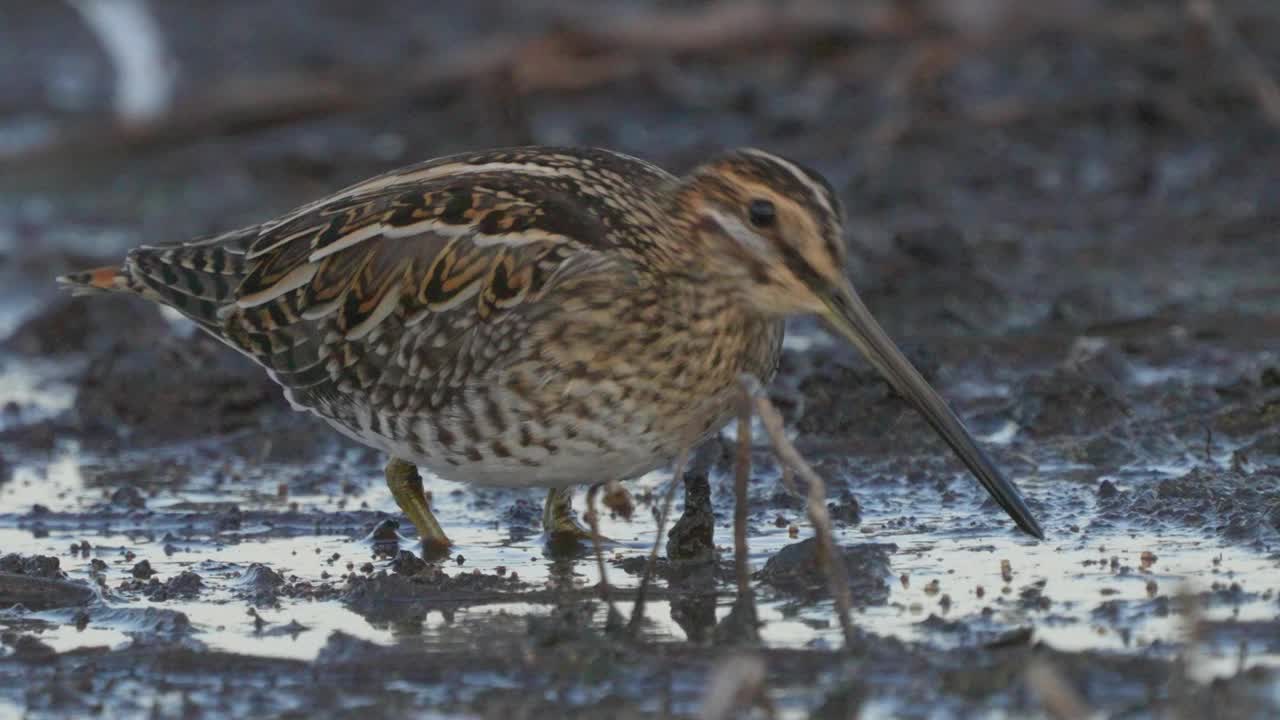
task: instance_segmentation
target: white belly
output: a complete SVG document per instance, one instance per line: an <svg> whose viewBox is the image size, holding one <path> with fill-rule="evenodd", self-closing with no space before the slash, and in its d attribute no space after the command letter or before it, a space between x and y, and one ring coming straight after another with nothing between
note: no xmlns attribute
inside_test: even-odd
<svg viewBox="0 0 1280 720"><path fill-rule="evenodd" d="M604 450L584 438L551 438L559 450L553 455L547 453L536 459L536 465L525 463L516 457L502 458L489 455L478 461L472 461L427 442L410 443L397 440L375 432L364 422L356 429L325 417L330 425L344 435L362 444L411 463L448 481L488 486L518 488L538 487L555 488L631 479L667 465L682 448L665 447L658 438L645 436L638 431L626 436L639 441L627 443L617 449ZM512 436L507 442L515 443L518 439Z"/></svg>

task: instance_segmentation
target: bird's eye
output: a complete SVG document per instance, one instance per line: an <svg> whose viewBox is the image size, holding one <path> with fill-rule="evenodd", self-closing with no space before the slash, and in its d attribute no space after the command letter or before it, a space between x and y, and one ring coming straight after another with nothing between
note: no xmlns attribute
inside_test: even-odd
<svg viewBox="0 0 1280 720"><path fill-rule="evenodd" d="M776 219L776 210L773 203L764 199L755 199L748 205L748 210L750 222L755 226L759 228L766 228L772 226Z"/></svg>

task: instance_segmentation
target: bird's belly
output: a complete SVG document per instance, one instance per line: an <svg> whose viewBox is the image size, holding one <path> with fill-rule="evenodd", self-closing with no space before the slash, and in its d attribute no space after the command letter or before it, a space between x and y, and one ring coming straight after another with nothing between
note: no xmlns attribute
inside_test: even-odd
<svg viewBox="0 0 1280 720"><path fill-rule="evenodd" d="M664 465L720 429L732 416L736 387L730 384L699 396L672 392L631 393L627 400L617 400L618 384L613 382L600 386L568 383L552 389L533 404L513 395L494 394L492 385L466 390L472 397L428 414L400 414L372 411L364 406L340 419L325 417L336 430L363 444L412 463L450 481L489 486L514 487L561 487L635 478ZM538 407L546 407L550 397L561 402L552 413L539 412Z"/></svg>
<svg viewBox="0 0 1280 720"><path fill-rule="evenodd" d="M666 464L671 458L624 451L608 453L561 453L556 458L536 467L504 462L484 461L454 465L431 458L422 458L417 464L442 478L452 481L485 486L516 488L536 487L543 488L568 487L637 477Z"/></svg>
<svg viewBox="0 0 1280 720"><path fill-rule="evenodd" d="M554 415L550 421L523 421L500 423L446 410L430 415L378 414L363 409L343 419L325 418L337 430L360 443L412 463L450 481L488 486L513 487L561 487L635 478L666 464L691 443L687 432L674 432L670 426L659 423L648 413L604 417L574 409ZM503 408L488 404L487 408L494 417L535 417L518 405Z"/></svg>
<svg viewBox="0 0 1280 720"><path fill-rule="evenodd" d="M554 348L547 348L449 390L438 403L411 408L370 407L367 396L334 398L326 407L311 407L338 430L364 444L424 468L450 481L512 487L560 487L634 478L667 463L722 428L738 406L740 373L753 373L767 383L776 368L782 333L782 323L748 318L719 330L699 328L681 333L637 333L634 328L604 328L581 324L572 329L594 328L596 334L580 338L570 335Z"/></svg>

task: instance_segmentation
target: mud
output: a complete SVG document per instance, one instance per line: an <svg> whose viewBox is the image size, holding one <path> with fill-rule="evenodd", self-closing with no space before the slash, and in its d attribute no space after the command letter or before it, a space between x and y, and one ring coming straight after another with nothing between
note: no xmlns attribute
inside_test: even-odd
<svg viewBox="0 0 1280 720"><path fill-rule="evenodd" d="M0 67L28 69L0 75L0 545L0 717L264 716L696 717L716 676L745 658L764 662L763 697L778 717L1053 717L1043 678L1056 679L1079 704L1113 717L1266 718L1280 713L1280 262L1276 247L1280 143L1232 52L1220 49L1176 3L1097 2L1073 21L1029 13L1007 31L966 35L963 13L898 31L843 29L797 39L783 26L765 47L719 44L610 65L606 47L574 46L618 78L532 90L513 103L498 78L230 131L14 164L10 155L49 133L109 123L111 73L104 55L67 5L23 0L0 8ZM850 273L869 308L1027 495L1049 538L1038 544L1019 534L923 421L863 360L808 319L792 321L779 376L769 390L797 444L823 478L855 598L856 647L845 650L801 500L784 490L762 431L755 432L748 535L754 604L736 597L732 552L732 427L697 453L663 542L641 627L613 623L593 557L543 546L541 493L465 487L426 477L439 516L458 546L449 559L424 558L383 484L379 457L293 411L255 365L139 301L59 296L54 274L113 261L132 245L178 240L252 223L387 168L456 150L521 142L607 145L682 170L718 148L752 143L790 156L827 174L847 205ZM153 5L179 64L179 100L199 99L206 88L281 71L360 73L371 82L515 36L543 42L622 14L689 10L658 2L603 9L503 2L441 8L396 1ZM636 600L669 471L632 481L633 519L602 512L609 599L625 619ZM1221 2L1260 65L1280 75L1280 13L1266 3Z"/></svg>
<svg viewBox="0 0 1280 720"><path fill-rule="evenodd" d="M808 599L829 595L830 590L820 557L820 545L815 537L785 546L772 555L761 570L754 575L756 579L786 594ZM890 556L898 548L891 544L861 544L840 548L842 560L846 567L850 582L850 591L855 603L859 605L883 604L889 598Z"/></svg>

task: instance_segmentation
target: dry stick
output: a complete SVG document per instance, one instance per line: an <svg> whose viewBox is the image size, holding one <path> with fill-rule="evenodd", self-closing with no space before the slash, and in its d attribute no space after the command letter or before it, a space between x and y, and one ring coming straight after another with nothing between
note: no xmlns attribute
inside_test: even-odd
<svg viewBox="0 0 1280 720"><path fill-rule="evenodd" d="M756 617L755 606L751 588L746 528L748 517L748 485L751 461L751 406L750 397L744 397L739 413L737 427L737 449L735 463L735 502L734 525L735 569L738 600L746 604L753 622Z"/></svg>
<svg viewBox="0 0 1280 720"><path fill-rule="evenodd" d="M1196 717L1191 710L1190 693L1196 684L1194 678L1198 649L1203 640L1202 609L1198 598L1189 582L1183 582L1174 595L1175 608L1179 609L1183 615L1181 632L1183 644L1183 649L1175 658L1174 662L1171 700L1173 707L1172 717L1180 719Z"/></svg>
<svg viewBox="0 0 1280 720"><path fill-rule="evenodd" d="M613 602L607 577L606 564L603 554L596 500L601 484L595 484L590 487L587 494L587 502L588 508L586 516L590 527L593 547L598 566L600 581L599 587L601 596L605 600L608 607L608 618L607 623L611 623L614 618L618 616L616 608Z"/></svg>
<svg viewBox="0 0 1280 720"><path fill-rule="evenodd" d="M1076 720L1093 717L1094 713L1088 704L1055 666L1043 659L1032 660L1026 672L1027 682L1039 698L1048 715L1055 720Z"/></svg>
<svg viewBox="0 0 1280 720"><path fill-rule="evenodd" d="M737 655L718 662L709 677L699 714L701 720L726 720L743 716L745 711L755 707L763 708L768 718L776 717L775 709L766 689L767 668L763 658L753 655Z"/></svg>
<svg viewBox="0 0 1280 720"><path fill-rule="evenodd" d="M1211 39L1218 48L1233 59L1245 82L1252 91L1262 112L1272 124L1280 127L1280 86L1268 71L1266 66L1240 37L1231 18L1224 15L1213 0L1187 0L1187 10L1192 19L1206 29Z"/></svg>
<svg viewBox="0 0 1280 720"><path fill-rule="evenodd" d="M644 616L644 609L648 587L652 580L662 540L671 509L676 488L682 484L685 470L689 457L689 451L685 450L677 458L673 466L673 474L663 498L663 502L658 519L655 539L639 586L636 593L635 602L628 625L628 633L634 637L638 632Z"/></svg>
<svg viewBox="0 0 1280 720"><path fill-rule="evenodd" d="M852 650L857 642L851 617L852 605L847 569L835 543L831 521L826 508L825 483L803 458L786 436L781 415L769 400L759 380L747 373L740 377L748 403L753 403L755 410L771 440L775 452L784 466L789 466L803 478L808 485L806 508L808 516L816 531L820 545L819 559L828 580L847 649Z"/></svg>

